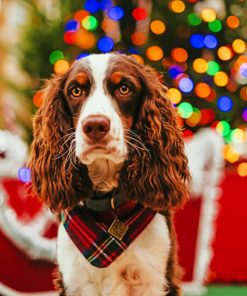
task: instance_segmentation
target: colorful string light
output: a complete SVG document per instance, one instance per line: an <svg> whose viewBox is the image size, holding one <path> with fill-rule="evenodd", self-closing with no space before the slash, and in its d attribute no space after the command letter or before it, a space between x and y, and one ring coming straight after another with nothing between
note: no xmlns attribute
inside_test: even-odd
<svg viewBox="0 0 247 296"><path fill-rule="evenodd" d="M233 105L232 99L230 97L226 96L222 96L218 99L217 104L218 108L223 112L228 112L232 109Z"/></svg>
<svg viewBox="0 0 247 296"><path fill-rule="evenodd" d="M196 128L200 126L210 126L215 129L225 138L226 142L236 141L242 134L241 128L231 129L232 110L236 107L234 97L236 92L242 102L247 100L247 87L238 85L246 83L247 73L247 58L245 54L247 47L243 36L238 38L228 38L226 43L222 43L222 35L227 30L235 30L240 27L240 15L231 10L232 15L228 15L225 20L218 20L216 10L212 8L205 8L199 13L186 8L194 4L199 0L168 0L169 14L180 14L184 16L187 22L177 27L173 35L184 41L171 48L164 44L148 45L148 33L137 29L130 36L131 47L127 48L129 52L139 63L144 64L144 57L152 63L160 63L171 79L171 83L167 95L173 104L177 106L180 116L180 125L187 125L186 133L191 133L190 128ZM75 12L73 18L66 21L64 29L64 41L68 44L81 48L82 53L78 55L77 59L83 58L97 47L100 52L107 53L115 48L119 49L116 38L112 37L115 33L117 22L127 17L123 7L114 5L112 0L86 0L82 9ZM170 29L168 19L152 19L149 26L149 37L154 38L167 38ZM70 68L63 52L59 50L51 52L49 58L56 74L64 73ZM146 20L150 17L147 9L137 6L130 12L134 20L138 22ZM33 98L34 104L38 107L43 102L42 93L36 92ZM230 161L235 161L239 158L235 152L228 149L225 158ZM242 108L240 113L243 122L247 123L247 107ZM213 110L215 104L220 112L224 112L224 120L217 120L218 113ZM96 38L99 26L105 33L105 37ZM194 106L188 102L182 102L182 92L187 100L189 94ZM103 11L105 17L99 25L98 13ZM199 107L202 101L206 104L210 104L211 109ZM223 65L227 61L230 69Z"/></svg>
<svg viewBox="0 0 247 296"><path fill-rule="evenodd" d="M112 38L106 36L101 38L98 41L97 45L100 51L105 53L111 51L113 49L114 45L114 40L113 42Z"/></svg>
<svg viewBox="0 0 247 296"><path fill-rule="evenodd" d="M19 180L20 180L25 183L30 182L31 180L31 173L30 169L26 167L23 167L19 169L18 172L18 176Z"/></svg>

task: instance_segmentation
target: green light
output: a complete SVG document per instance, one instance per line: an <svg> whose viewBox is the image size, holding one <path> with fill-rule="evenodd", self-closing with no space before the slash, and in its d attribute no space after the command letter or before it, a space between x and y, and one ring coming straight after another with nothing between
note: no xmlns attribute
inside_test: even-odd
<svg viewBox="0 0 247 296"><path fill-rule="evenodd" d="M221 31L222 27L222 25L220 21L216 19L215 21L211 22L208 23L209 30L213 32L217 32Z"/></svg>
<svg viewBox="0 0 247 296"><path fill-rule="evenodd" d="M192 115L193 111L193 108L191 104L186 102L183 102L179 104L178 107L178 111L181 117L184 118L188 118Z"/></svg>
<svg viewBox="0 0 247 296"><path fill-rule="evenodd" d="M50 55L49 58L51 64L54 64L58 61L62 59L64 59L64 55L62 51L58 50L53 51Z"/></svg>
<svg viewBox="0 0 247 296"><path fill-rule="evenodd" d="M217 124L216 128L217 132L221 134L222 136L226 137L228 134L229 136L229 134L231 130L229 123L225 121L221 121Z"/></svg>
<svg viewBox="0 0 247 296"><path fill-rule="evenodd" d="M85 17L82 21L82 26L87 30L92 31L96 29L98 25L98 22L96 18L92 16L89 16Z"/></svg>
<svg viewBox="0 0 247 296"><path fill-rule="evenodd" d="M193 108L193 112L196 113L201 113L201 112L198 108L194 107Z"/></svg>
<svg viewBox="0 0 247 296"><path fill-rule="evenodd" d="M209 61L208 64L207 74L211 75L209 76L214 76L220 69L220 67L218 63L214 61Z"/></svg>
<svg viewBox="0 0 247 296"><path fill-rule="evenodd" d="M192 13L188 15L187 20L189 24L193 26L197 26L197 25L201 24L202 21L200 17L195 13Z"/></svg>

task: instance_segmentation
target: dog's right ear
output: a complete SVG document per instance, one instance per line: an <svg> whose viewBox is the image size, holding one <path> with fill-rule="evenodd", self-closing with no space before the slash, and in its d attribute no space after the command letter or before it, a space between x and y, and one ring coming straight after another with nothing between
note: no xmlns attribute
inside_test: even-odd
<svg viewBox="0 0 247 296"><path fill-rule="evenodd" d="M91 182L88 176L86 167L79 164L73 164L71 159L73 156L72 144L74 128L72 119L63 91L64 86L69 72L56 76L46 82L44 89L42 90L43 102L33 119L33 138L28 165L31 170L32 184L32 188L34 193L42 198L48 207L54 212L58 212L66 208L72 207L78 203L81 198L86 198L91 187Z"/></svg>

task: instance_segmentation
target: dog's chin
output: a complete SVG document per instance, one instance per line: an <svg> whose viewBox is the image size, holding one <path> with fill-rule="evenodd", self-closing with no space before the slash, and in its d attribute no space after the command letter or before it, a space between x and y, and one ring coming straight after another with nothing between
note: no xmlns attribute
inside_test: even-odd
<svg viewBox="0 0 247 296"><path fill-rule="evenodd" d="M126 154L124 150L122 153L116 149L112 150L109 150L105 148L101 147L93 147L84 152L81 153L77 156L82 163L87 166L92 164L98 160L103 160L101 159L109 160L116 164L118 164L123 163L126 157Z"/></svg>

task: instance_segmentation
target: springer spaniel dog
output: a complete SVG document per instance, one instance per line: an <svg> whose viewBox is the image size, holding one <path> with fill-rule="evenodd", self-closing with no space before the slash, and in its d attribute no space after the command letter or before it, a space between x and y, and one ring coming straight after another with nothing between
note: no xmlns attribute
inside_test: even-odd
<svg viewBox="0 0 247 296"><path fill-rule="evenodd" d="M61 223L58 231L57 250L59 295L74 296L174 296L181 295L179 284L179 271L176 260L175 240L172 222L173 210L183 205L188 196L187 187L190 177L180 128L177 123L176 112L166 95L167 90L157 73L151 67L141 65L130 56L114 53L94 54L74 62L66 73L57 75L48 81L43 91L44 102L34 117L34 138L31 148L29 164L32 174L32 186L35 193L41 197L52 211L59 214Z"/></svg>

